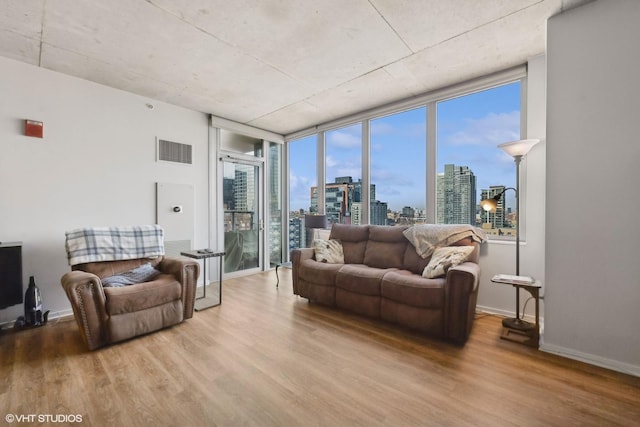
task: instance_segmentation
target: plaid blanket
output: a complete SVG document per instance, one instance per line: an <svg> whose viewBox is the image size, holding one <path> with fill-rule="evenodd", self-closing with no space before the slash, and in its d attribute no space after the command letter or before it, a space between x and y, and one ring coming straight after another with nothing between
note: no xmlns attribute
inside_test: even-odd
<svg viewBox="0 0 640 427"><path fill-rule="evenodd" d="M65 245L67 253L69 265L73 265L90 262L122 260L153 257L164 255L164 246L163 241L164 231L159 225L145 225L141 226L81 228L66 232L66 241Z"/></svg>

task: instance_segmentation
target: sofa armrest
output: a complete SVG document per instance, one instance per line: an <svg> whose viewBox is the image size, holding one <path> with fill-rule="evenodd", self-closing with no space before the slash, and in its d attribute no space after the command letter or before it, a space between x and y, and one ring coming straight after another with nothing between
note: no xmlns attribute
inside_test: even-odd
<svg viewBox="0 0 640 427"><path fill-rule="evenodd" d="M457 343L465 343L470 333L474 319L478 292L480 273L480 266L472 262L465 262L448 270L445 291L445 337Z"/></svg>
<svg viewBox="0 0 640 427"><path fill-rule="evenodd" d="M314 258L314 250L311 248L299 248L291 251L290 257L292 265L292 281L293 291L294 295L299 295L298 290L298 274L301 263L305 260Z"/></svg>
<svg viewBox="0 0 640 427"><path fill-rule="evenodd" d="M182 300L184 312L184 319L192 318L194 309L196 291L200 268L199 264L196 260L185 257L164 257L162 261L159 263L157 268L164 273L173 275L182 287Z"/></svg>
<svg viewBox="0 0 640 427"><path fill-rule="evenodd" d="M105 335L107 318L106 307L106 300L101 281L96 275L82 271L72 271L65 274L61 279L61 283L71 303L75 318L80 330L82 336L89 349L93 350L107 344L107 338Z"/></svg>

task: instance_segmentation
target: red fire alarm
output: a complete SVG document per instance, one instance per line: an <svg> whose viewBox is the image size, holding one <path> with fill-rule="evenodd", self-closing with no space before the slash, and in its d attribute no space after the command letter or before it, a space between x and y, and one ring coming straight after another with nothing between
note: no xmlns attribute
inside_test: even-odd
<svg viewBox="0 0 640 427"><path fill-rule="evenodd" d="M43 122L31 120L25 120L25 136L35 137L39 138L43 138Z"/></svg>

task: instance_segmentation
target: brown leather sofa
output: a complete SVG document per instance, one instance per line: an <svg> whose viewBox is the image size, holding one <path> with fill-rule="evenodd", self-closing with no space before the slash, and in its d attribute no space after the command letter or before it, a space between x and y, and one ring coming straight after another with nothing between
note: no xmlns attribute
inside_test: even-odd
<svg viewBox="0 0 640 427"><path fill-rule="evenodd" d="M451 244L475 247L468 261L449 269L445 277L430 279L422 277L422 273L429 260L420 257L413 246L402 233L407 226L361 226L333 224L330 239L340 240L343 247L345 264L322 263L315 260L312 248L296 249L291 252L293 287L294 294L307 298L312 302L337 307L366 316L387 321L420 331L428 335L462 344L466 341L471 331L474 318L479 284L480 268L478 264L479 244L469 237Z"/></svg>
<svg viewBox="0 0 640 427"><path fill-rule="evenodd" d="M147 258L128 260L84 263L72 266L72 271L65 274L60 281L71 303L76 320L83 338L90 350L177 324L193 316L195 294L199 272L199 265L197 261L182 257L174 258L162 256L154 259ZM120 287L104 287L100 279L130 271L148 262L162 273L151 281Z"/></svg>

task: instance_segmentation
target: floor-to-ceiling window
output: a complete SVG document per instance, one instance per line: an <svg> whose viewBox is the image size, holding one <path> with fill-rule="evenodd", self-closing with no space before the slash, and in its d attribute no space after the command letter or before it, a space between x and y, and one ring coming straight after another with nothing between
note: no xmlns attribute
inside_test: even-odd
<svg viewBox="0 0 640 427"><path fill-rule="evenodd" d="M370 155L371 197L369 214L370 224L387 225L410 225L425 222L426 196L426 152L427 148L426 133L426 106L413 109L370 120Z"/></svg>
<svg viewBox="0 0 640 427"><path fill-rule="evenodd" d="M352 125L333 128L325 124L305 138L289 141L290 171L289 197L290 203L290 248L300 247L300 234L304 234L304 227L295 227L295 220L306 212L318 212L318 197L324 195L324 210L330 223L409 225L423 222L470 224L482 227L492 239L512 239L515 235L515 192L506 192L496 213L479 212L479 202L515 185L515 168L513 159L497 148L497 144L521 139L522 82L525 75L524 69L506 71L503 78L492 76L469 83L424 96L421 101L402 101L403 107L394 110L387 105L378 113L374 110L358 116ZM317 141L324 141L323 150L318 150ZM364 195L368 195L369 204L363 207ZM317 152L324 152L323 158L316 159ZM325 180L319 189L317 179Z"/></svg>
<svg viewBox="0 0 640 427"><path fill-rule="evenodd" d="M315 134L307 137L288 142L289 174L289 186L288 190L289 202L289 214L288 241L290 250L306 246L306 231L304 221L304 215L313 212L318 212L312 210L312 188L317 188L317 137ZM315 204L317 208L317 198Z"/></svg>
<svg viewBox="0 0 640 427"><path fill-rule="evenodd" d="M521 82L512 83L438 102L437 107L437 188L436 223L470 224L482 227L492 238L515 237L515 192L508 191L500 201L496 213L485 212L477 208L480 200L493 197L509 187L515 187L515 170L513 158L498 149L497 144L520 139L521 117Z"/></svg>
<svg viewBox="0 0 640 427"><path fill-rule="evenodd" d="M283 261L283 241L282 237L283 233L282 221L283 217L282 178L282 171L283 169L282 160L283 144L270 142L268 148L268 202L269 218L268 231L269 253L269 263L272 268Z"/></svg>
<svg viewBox="0 0 640 427"><path fill-rule="evenodd" d="M329 131L325 133L326 148L325 163L325 174L326 178L325 189L325 211L329 224L339 223L346 224L352 224L352 217L357 217L362 208L362 192L367 190L363 188L362 175L362 123ZM312 198L316 198L316 206L318 188L311 188ZM360 223L357 219L354 223Z"/></svg>

